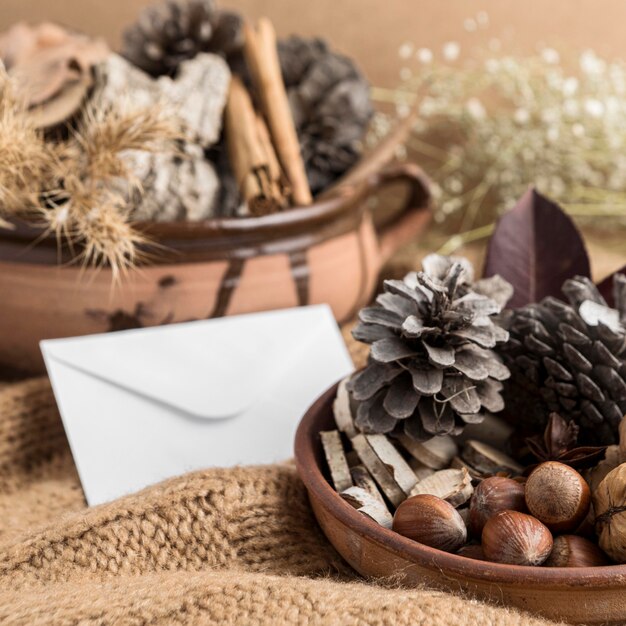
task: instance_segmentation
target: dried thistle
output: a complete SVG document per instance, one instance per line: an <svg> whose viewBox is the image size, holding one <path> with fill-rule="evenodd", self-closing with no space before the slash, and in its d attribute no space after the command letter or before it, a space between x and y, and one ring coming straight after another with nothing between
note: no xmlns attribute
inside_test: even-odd
<svg viewBox="0 0 626 626"><path fill-rule="evenodd" d="M86 107L76 129L71 131L68 139L55 143L46 141L40 131L35 128L24 105L15 94L11 80L4 74L0 74L0 218L0 226L11 226L6 220L17 217L30 220L55 233L60 244L66 244L85 266L110 266L115 280L126 270L141 261L139 249L147 240L130 224L130 214L134 204L143 192L140 182L128 167L127 156L131 151L160 151L173 148L173 140L179 137L179 130L158 107L131 109L121 105L104 109L92 104Z"/></svg>
<svg viewBox="0 0 626 626"><path fill-rule="evenodd" d="M92 105L87 108L78 127L67 141L57 145L55 152L55 175L63 184L62 190L49 196L51 208L47 207L39 212L48 230L56 233L57 238L80 250L78 258L85 265L110 267L115 281L126 270L135 266L141 259L139 249L148 240L129 223L132 207L143 192L140 182L128 167L124 156L130 151L159 151L178 135L176 127L166 119L160 109L150 108L127 110L121 107L103 109Z"/></svg>
<svg viewBox="0 0 626 626"><path fill-rule="evenodd" d="M12 83L3 69L0 73L0 135L0 217L13 217L27 215L39 206L41 192L46 187L50 187L52 183L52 154L39 132L34 129L26 113L27 109L25 104L17 95ZM8 222L2 220L6 226Z"/></svg>

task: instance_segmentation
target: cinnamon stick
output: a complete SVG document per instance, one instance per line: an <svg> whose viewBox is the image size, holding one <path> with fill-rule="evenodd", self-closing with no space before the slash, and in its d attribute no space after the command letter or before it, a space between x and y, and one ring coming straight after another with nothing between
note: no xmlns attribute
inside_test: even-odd
<svg viewBox="0 0 626 626"><path fill-rule="evenodd" d="M297 205L311 205L312 197L300 148L299 142L282 76L276 45L276 34L272 23L266 18L260 18L256 29L246 24L245 29L245 43L244 50L247 63L265 116L276 153L291 187L293 202Z"/></svg>
<svg viewBox="0 0 626 626"><path fill-rule="evenodd" d="M286 204L285 194L283 190L281 168L269 138L269 134L264 122L254 110L250 96L239 78L233 77L230 86L229 95L225 112L225 125L230 163L241 193L252 215L264 215L281 210Z"/></svg>

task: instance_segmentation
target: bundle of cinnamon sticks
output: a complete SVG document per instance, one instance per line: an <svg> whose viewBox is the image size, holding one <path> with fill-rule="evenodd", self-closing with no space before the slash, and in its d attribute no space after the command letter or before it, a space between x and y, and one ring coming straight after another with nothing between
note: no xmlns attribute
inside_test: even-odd
<svg viewBox="0 0 626 626"><path fill-rule="evenodd" d="M232 79L225 116L225 122L229 159L241 193L251 215L260 216L284 210L292 206L310 205L312 198L282 75L277 51L275 30L268 19L262 17L255 28L247 24L245 30L245 57L252 83L252 94L248 92L242 80L236 76ZM259 111L255 110L254 102L258 102Z"/></svg>

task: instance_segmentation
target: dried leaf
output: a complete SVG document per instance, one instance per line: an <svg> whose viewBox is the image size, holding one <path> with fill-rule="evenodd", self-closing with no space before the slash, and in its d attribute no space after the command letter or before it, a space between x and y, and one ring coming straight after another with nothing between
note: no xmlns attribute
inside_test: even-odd
<svg viewBox="0 0 626 626"><path fill-rule="evenodd" d="M581 236L571 219L554 203L531 188L526 193L514 208L503 216L499 221L489 243L484 273L486 277L498 274L513 285L514 293L508 307L515 308L536 302L547 296L560 296L563 283L574 275L590 276L589 259Z"/></svg>

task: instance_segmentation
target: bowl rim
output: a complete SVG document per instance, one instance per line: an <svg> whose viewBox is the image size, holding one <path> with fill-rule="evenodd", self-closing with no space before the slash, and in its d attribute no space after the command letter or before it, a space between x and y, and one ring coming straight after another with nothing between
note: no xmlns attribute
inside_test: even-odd
<svg viewBox="0 0 626 626"><path fill-rule="evenodd" d="M544 587L554 587L601 586L605 588L623 588L626 575L626 564L575 568L509 565L477 560L429 547L404 537L389 529L384 528L355 509L343 500L324 477L316 459L316 439L320 431L319 422L332 408L338 382L320 396L309 408L301 420L295 436L295 460L298 473L309 494L320 500L322 505L340 522L377 544L384 549L408 560L429 568L442 570L457 577L507 585L538 584Z"/></svg>

